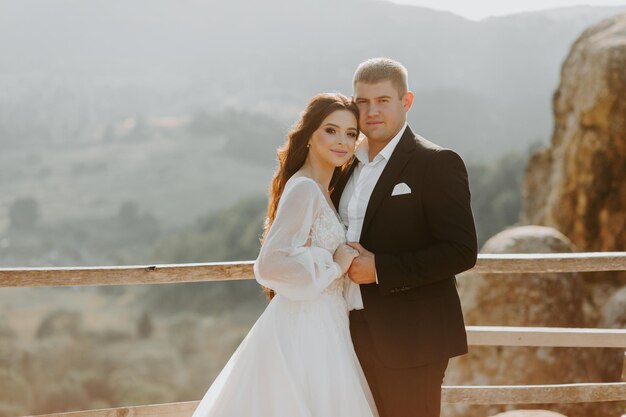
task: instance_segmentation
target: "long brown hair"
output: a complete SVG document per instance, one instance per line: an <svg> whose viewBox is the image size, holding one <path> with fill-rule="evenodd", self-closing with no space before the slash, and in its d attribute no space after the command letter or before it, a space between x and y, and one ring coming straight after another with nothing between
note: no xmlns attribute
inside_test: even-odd
<svg viewBox="0 0 626 417"><path fill-rule="evenodd" d="M278 166L269 187L269 200L263 236L260 242L263 242L275 218L279 201L286 183L303 165L308 154L308 149L307 145L310 138L328 116L336 111L343 110L350 111L355 117L358 123L359 117L358 108L352 100L340 93L323 93L315 96L310 100L306 108L300 115L299 119L288 133L286 142L277 151ZM273 298L274 292L266 287L262 287L269 300ZM345 166L336 168L334 178Z"/></svg>

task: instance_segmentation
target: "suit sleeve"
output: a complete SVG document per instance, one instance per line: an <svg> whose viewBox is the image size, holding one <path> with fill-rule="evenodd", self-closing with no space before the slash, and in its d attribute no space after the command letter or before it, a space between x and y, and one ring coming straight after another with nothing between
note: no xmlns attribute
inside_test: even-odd
<svg viewBox="0 0 626 417"><path fill-rule="evenodd" d="M445 149L435 152L426 171L427 176L424 180L423 209L433 242L420 250L395 254L375 254L376 269L381 294L385 295L417 287L438 281L472 268L476 263L478 248L475 226L470 204L470 194L467 171L462 159L453 151Z"/></svg>

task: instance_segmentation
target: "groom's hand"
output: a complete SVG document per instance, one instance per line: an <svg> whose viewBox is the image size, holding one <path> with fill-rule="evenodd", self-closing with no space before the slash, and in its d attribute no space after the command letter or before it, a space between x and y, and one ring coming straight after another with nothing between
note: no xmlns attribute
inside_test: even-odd
<svg viewBox="0 0 626 417"><path fill-rule="evenodd" d="M356 284L368 284L376 282L375 255L367 250L357 242L348 242L348 244L359 252L359 256L354 259L348 271L349 278Z"/></svg>

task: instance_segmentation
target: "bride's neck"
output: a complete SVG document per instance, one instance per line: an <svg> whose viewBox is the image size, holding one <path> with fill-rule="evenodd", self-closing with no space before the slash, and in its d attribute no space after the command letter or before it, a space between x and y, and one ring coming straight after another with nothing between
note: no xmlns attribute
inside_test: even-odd
<svg viewBox="0 0 626 417"><path fill-rule="evenodd" d="M325 190L328 190L330 186L330 182L334 171L335 166L323 165L311 160L311 158L307 158L305 162L299 171L303 174L311 178L315 181L319 183Z"/></svg>

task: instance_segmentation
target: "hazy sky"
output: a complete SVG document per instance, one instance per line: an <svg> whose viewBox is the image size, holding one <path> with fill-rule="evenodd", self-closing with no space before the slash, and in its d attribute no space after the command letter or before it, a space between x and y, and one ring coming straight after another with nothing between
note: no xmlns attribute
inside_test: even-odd
<svg viewBox="0 0 626 417"><path fill-rule="evenodd" d="M626 0L390 0L396 3L407 4L426 7L439 10L446 10L473 20L479 20L491 16L499 16L522 12L562 7L581 5L603 6L610 5L626 5Z"/></svg>

